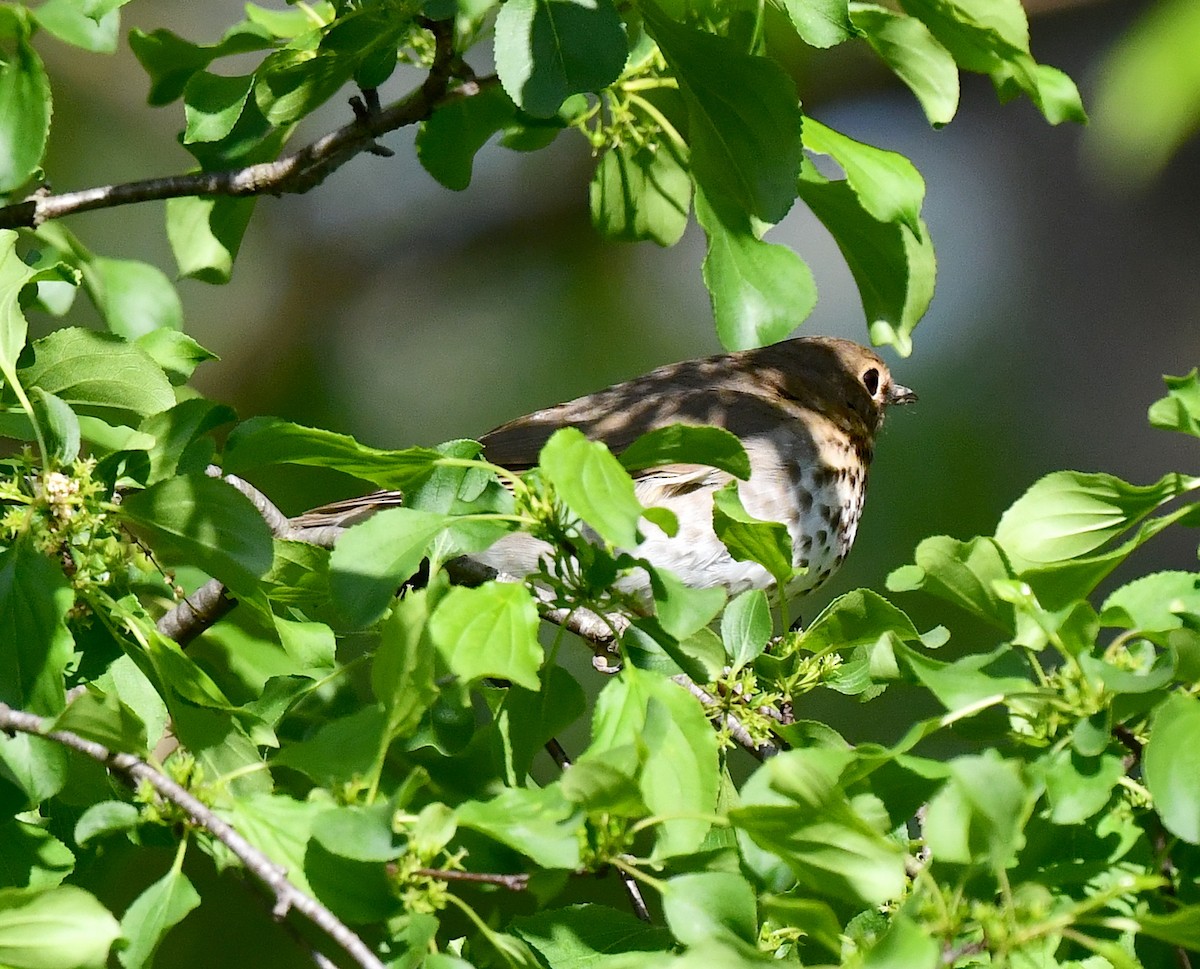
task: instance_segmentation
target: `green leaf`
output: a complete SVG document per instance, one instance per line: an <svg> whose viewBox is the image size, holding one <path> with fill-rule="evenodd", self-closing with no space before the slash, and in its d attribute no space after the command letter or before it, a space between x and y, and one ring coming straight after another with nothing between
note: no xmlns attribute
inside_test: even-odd
<svg viewBox="0 0 1200 969"><path fill-rule="evenodd" d="M937 40L926 25L919 20L871 3L849 3L851 20L879 56L912 91L920 103L931 125L940 127L950 122L956 113L959 99L959 79L957 67L951 54Z"/></svg>
<svg viewBox="0 0 1200 969"><path fill-rule="evenodd" d="M665 929L641 921L628 912L589 903L553 910L543 910L534 915L514 917L509 928L545 960L545 964L562 969L597 969L605 957L615 957L625 953L642 954L646 957L668 950L671 940Z"/></svg>
<svg viewBox="0 0 1200 969"><path fill-rule="evenodd" d="M387 726L387 715L381 705L369 705L351 714L325 723L305 740L287 743L273 759L271 764L286 766L303 773L320 785L331 787L342 784L358 784L373 769Z"/></svg>
<svg viewBox="0 0 1200 969"><path fill-rule="evenodd" d="M404 842L396 836L392 826L393 808L384 801L371 806L343 805L324 811L315 817L312 824L312 837L331 853L352 860L368 862L386 862L398 858L404 851Z"/></svg>
<svg viewBox="0 0 1200 969"><path fill-rule="evenodd" d="M724 605L726 598L724 590L718 587L708 588L696 588L690 587L668 570L653 569L649 571L655 608L655 615L663 630L677 640L684 640L713 620Z"/></svg>
<svg viewBox="0 0 1200 969"><path fill-rule="evenodd" d="M257 587L258 580L272 564L272 537L270 529L250 500L224 481L200 473L165 479L143 491L128 495L120 506L120 517L144 533L155 550L197 567L243 595Z"/></svg>
<svg viewBox="0 0 1200 969"><path fill-rule="evenodd" d="M152 80L147 102L152 105L165 105L180 97L192 75L208 66L212 61L221 57L265 49L272 45L272 37L268 31L252 23L246 22L230 30L218 44L202 46L194 44L165 29L158 29L148 34L136 28L130 31L129 40L131 49Z"/></svg>
<svg viewBox="0 0 1200 969"><path fill-rule="evenodd" d="M1167 830L1174 835L1192 844L1200 844L1200 700L1177 692L1159 707L1153 721L1151 735L1144 752L1143 762L1146 784L1154 799L1154 806Z"/></svg>
<svg viewBox="0 0 1200 969"><path fill-rule="evenodd" d="M105 4L85 2L78 0L47 0L32 11L39 25L64 43L95 53L113 53L117 48L120 30L120 14L117 8L123 4Z"/></svg>
<svg viewBox="0 0 1200 969"><path fill-rule="evenodd" d="M850 38L856 32L851 20L847 0L774 0L777 6L781 7L788 16L800 37L810 46L820 48L832 47Z"/></svg>
<svg viewBox="0 0 1200 969"><path fill-rule="evenodd" d="M71 405L107 411L128 412L144 416L165 410L175 404L175 396L166 377L150 355L116 336L77 328L67 328L56 331L32 344L32 361L18 373L25 387L39 387Z"/></svg>
<svg viewBox="0 0 1200 969"><path fill-rule="evenodd" d="M352 628L363 628L376 622L388 607L400 586L416 572L432 539L448 525L448 516L402 507L383 509L339 535L330 558L329 588L341 614Z"/></svg>
<svg viewBox="0 0 1200 969"><path fill-rule="evenodd" d="M949 663L939 661L907 648L897 647L896 652L920 683L929 689L950 714L956 715L991 704L1006 696L1035 693L1036 689L1033 683L1020 677L1002 675L988 668L1010 657L1010 647L1003 646L992 652L965 656Z"/></svg>
<svg viewBox="0 0 1200 969"><path fill-rule="evenodd" d="M904 641L919 642L928 648L936 648L944 644L949 637L947 630L939 626L922 635L905 613L878 594L865 589L859 589L845 594L832 601L801 634L798 643L800 648L818 655L835 650L848 650L855 646L872 644L886 634L895 636Z"/></svg>
<svg viewBox="0 0 1200 969"><path fill-rule="evenodd" d="M844 181L830 181L820 174L811 163L805 163L799 183L799 195L834 238L857 284L873 343L893 345L903 357L911 352L911 334L932 299L936 268L932 244L923 223L919 236L901 222L881 222L868 212L851 186Z"/></svg>
<svg viewBox="0 0 1200 969"><path fill-rule="evenodd" d="M817 301L816 287L809 266L794 252L785 246L767 243L755 237L748 220L722 217L709 204L705 193L698 190L695 199L697 220L705 230L708 242L702 275L710 294L719 337L726 349L741 349L764 345L783 339L805 319Z"/></svg>
<svg viewBox="0 0 1200 969"><path fill-rule="evenodd" d="M1079 825L1099 812L1110 800L1125 771L1120 757L1111 754L1089 757L1082 756L1076 751L1066 749L1055 751L1037 762L1051 807L1050 820L1058 825Z"/></svg>
<svg viewBox="0 0 1200 969"><path fill-rule="evenodd" d="M28 325L22 310L21 294L25 287L43 280L62 280L70 277L70 271L59 262L36 270L23 262L16 251L17 234L14 230L0 229L0 372L10 384L14 379L16 362L26 343Z"/></svg>
<svg viewBox="0 0 1200 969"><path fill-rule="evenodd" d="M5 847L0 859L0 888L25 888L38 891L54 887L72 872L75 866L75 857L65 844L39 825L13 819L0 822L0 841Z"/></svg>
<svg viewBox="0 0 1200 969"><path fill-rule="evenodd" d="M609 148L601 157L590 185L590 205L593 225L603 236L620 241L652 241L667 248L679 241L686 227L691 201L692 185L687 166L673 145L661 142L637 145L622 142Z"/></svg>
<svg viewBox="0 0 1200 969"><path fill-rule="evenodd" d="M878 819L867 819L855 810L841 785L840 777L853 755L848 750L814 749L788 751L770 759L743 786L740 805L727 813L735 826L745 862L753 869L785 862L806 897L816 896L874 905L900 896L905 882L903 852L886 834Z"/></svg>
<svg viewBox="0 0 1200 969"><path fill-rule="evenodd" d="M1194 368L1184 377L1163 376L1168 389L1168 395L1152 404L1148 413L1150 425L1163 429L1176 431L1200 438L1200 368Z"/></svg>
<svg viewBox="0 0 1200 969"><path fill-rule="evenodd" d="M430 448L412 448L400 451L386 451L365 446L346 435L290 423L273 417L258 417L242 423L232 432L226 445L224 466L227 471L238 474L252 468L273 464L295 464L332 468L370 482L382 488L405 490L431 471L440 454Z"/></svg>
<svg viewBox="0 0 1200 969"><path fill-rule="evenodd" d="M901 913L893 915L888 931L867 951L862 961L863 969L937 969L942 963L942 951L936 938L923 927Z"/></svg>
<svg viewBox="0 0 1200 969"><path fill-rule="evenodd" d="M541 471L570 510L596 531L603 540L617 546L633 548L639 541L637 526L644 510L635 496L633 483L629 475L604 444L590 440L576 427L565 427L554 432L541 450L539 460Z"/></svg>
<svg viewBox="0 0 1200 969"><path fill-rule="evenodd" d="M316 802L300 802L279 794L259 794L230 800L218 813L233 825L238 832L275 863L286 869L289 880L304 892L311 893L311 889L306 879L304 861L314 819L328 807Z"/></svg>
<svg viewBox="0 0 1200 969"><path fill-rule="evenodd" d="M925 23L940 43L947 48L962 68L990 75L1002 100L1024 91L1052 125L1068 119L1085 123L1086 117L1077 89L1067 76L1053 68L1036 64L1030 54L1027 18L1019 0L901 0L905 10Z"/></svg>
<svg viewBox="0 0 1200 969"><path fill-rule="evenodd" d="M1029 35L1027 18L1019 0L903 0L902 5L907 12L923 21L964 69L989 74L1002 68L1006 61L1022 63L1019 55L1029 56Z"/></svg>
<svg viewBox="0 0 1200 969"><path fill-rule="evenodd" d="M475 96L456 99L438 106L429 118L422 123L416 138L417 156L425 170L445 187L458 191L466 189L471 181L474 156L492 136L517 124L517 109L501 87L494 85L482 88Z"/></svg>
<svg viewBox="0 0 1200 969"><path fill-rule="evenodd" d="M38 387L34 387L28 392L33 409L33 415L45 438L52 467L68 465L78 457L81 438L81 430L79 418L64 401Z"/></svg>
<svg viewBox="0 0 1200 969"><path fill-rule="evenodd" d="M608 751L616 747L632 745L643 751L644 760L639 782L644 801L653 814L667 818L659 828L654 857L667 857L696 851L711 827L707 819L715 809L718 790L717 739L700 706L689 693L660 675L626 666L618 677L604 688L597 701L590 754Z"/></svg>
<svg viewBox="0 0 1200 969"><path fill-rule="evenodd" d="M142 969L153 964L155 953L164 936L201 903L200 897L177 863L160 879L145 889L130 905L121 921L122 936L129 940L129 945L118 952L118 958L125 969Z"/></svg>
<svg viewBox="0 0 1200 969"><path fill-rule="evenodd" d="M662 898L664 915L674 937L682 944L693 946L719 941L756 945L758 938L757 894L743 875L730 872L710 871L676 876L667 882Z"/></svg>
<svg viewBox="0 0 1200 969"><path fill-rule="evenodd" d="M783 523L761 521L745 511L736 488L736 483L732 483L715 492L713 498L713 524L717 535L736 561L753 561L760 564L774 577L780 588L785 587L793 575L791 538Z"/></svg>
<svg viewBox="0 0 1200 969"><path fill-rule="evenodd" d="M227 283L231 276L233 264L256 203L253 197L243 198L203 196L187 196L168 199L166 205L167 234L180 276L217 284Z"/></svg>
<svg viewBox="0 0 1200 969"><path fill-rule="evenodd" d="M504 89L515 103L534 117L548 117L556 113L564 100L572 94L598 91L616 81L626 61L627 43L620 19L611 0L507 0L496 17L494 53L496 68Z"/></svg>
<svg viewBox="0 0 1200 969"><path fill-rule="evenodd" d="M1010 580L1012 575L1002 553L992 538L975 538L968 542L961 542L947 536L933 536L922 541L915 550L916 565L900 567L888 576L887 586L890 591L911 591L920 589L956 605L993 626L1010 634L1016 632L1012 605L996 594L994 583L999 580Z"/></svg>
<svg viewBox="0 0 1200 969"><path fill-rule="evenodd" d="M920 214L925 192L924 181L912 163L902 155L859 142L809 117L805 121L803 139L806 149L832 157L845 172L846 180L868 214L881 222L899 222L906 226L918 237L924 234Z"/></svg>
<svg viewBox="0 0 1200 969"><path fill-rule="evenodd" d="M1145 632L1158 632L1179 628L1184 624L1180 614L1200 615L1200 575L1192 572L1168 571L1144 576L1115 590L1103 604L1099 621L1106 626L1116 625Z"/></svg>
<svg viewBox="0 0 1200 969"><path fill-rule="evenodd" d="M817 900L789 895L767 895L762 898L762 914L780 924L789 925L802 930L806 936L832 953L841 956L842 923L828 903Z"/></svg>
<svg viewBox="0 0 1200 969"><path fill-rule="evenodd" d="M694 464L705 465L722 470L742 480L750 478L750 464L741 440L734 434L722 428L681 424L672 424L647 432L636 439L620 455L619 460L623 467L630 472L667 464Z"/></svg>
<svg viewBox="0 0 1200 969"><path fill-rule="evenodd" d="M98 257L82 260L81 267L86 288L110 332L131 342L149 333L162 329L177 331L183 328L183 310L177 291L165 274L155 266L141 261Z"/></svg>
<svg viewBox="0 0 1200 969"><path fill-rule="evenodd" d="M1200 905L1193 904L1180 907L1168 914L1140 913L1137 917L1141 933L1175 946L1186 948L1195 951L1200 951Z"/></svg>
<svg viewBox="0 0 1200 969"><path fill-rule="evenodd" d="M930 802L924 829L932 854L941 862L969 864L979 861L988 862L996 869L1010 865L1014 853L1024 844L1023 827L1030 813L1035 795L1027 785L1019 762L1002 759L996 751L989 751L985 754L959 757L949 762L950 776L946 784Z"/></svg>
<svg viewBox="0 0 1200 969"><path fill-rule="evenodd" d="M185 334L176 330L163 328L150 331L137 338L136 345L147 353L166 374L171 384L178 386L186 383L198 365L206 361L219 359L216 355Z"/></svg>
<svg viewBox="0 0 1200 969"><path fill-rule="evenodd" d="M577 807L566 800L556 787L539 788L509 788L488 802L468 801L456 808L459 826L477 831L524 854L544 868L573 870L580 865L579 849L583 818Z"/></svg>
<svg viewBox="0 0 1200 969"><path fill-rule="evenodd" d="M172 476L179 470L186 472L204 469L210 462L211 445L202 448L196 445L208 445L202 436L222 425L236 420L236 415L229 407L197 397L182 401L168 410L149 416L140 423L139 430L150 436L150 452L151 469L146 483L151 484ZM200 459L194 463L188 462L187 457L198 452Z"/></svg>
<svg viewBox="0 0 1200 969"><path fill-rule="evenodd" d="M19 733L13 736L0 735L0 809L12 814L36 808L44 801L60 792L67 782L68 762L65 749L58 743L34 736Z"/></svg>
<svg viewBox="0 0 1200 969"><path fill-rule="evenodd" d="M1164 502L1200 487L1200 480L1170 473L1151 486L1134 486L1108 474L1062 471L1050 474L1039 480L1003 514L996 531L996 539L1019 576L1031 567L1083 557L1130 528Z"/></svg>
<svg viewBox="0 0 1200 969"><path fill-rule="evenodd" d="M51 89L42 61L29 42L32 31L24 8L17 7L13 22L18 25L12 52L0 51L0 193L10 193L24 185L39 169L49 133L51 113Z"/></svg>
<svg viewBox="0 0 1200 969"><path fill-rule="evenodd" d="M373 656L371 671L371 686L376 699L383 704L388 716L387 739L405 735L412 731L439 694L434 682L434 648L426 632L430 607L426 590L411 591L394 607L391 615L383 625L379 644Z"/></svg>
<svg viewBox="0 0 1200 969"><path fill-rule="evenodd" d="M115 832L129 830L137 826L141 818L141 813L137 806L127 802L107 800L92 804L85 810L76 823L74 831L74 841L81 846L93 839Z"/></svg>
<svg viewBox="0 0 1200 969"><path fill-rule="evenodd" d="M89 685L85 691L74 699L55 721L53 729L69 731L102 744L112 750L124 751L144 756L147 750L147 735L146 726L139 716L114 693L107 693Z"/></svg>
<svg viewBox="0 0 1200 969"><path fill-rule="evenodd" d="M117 920L89 893L75 886L61 886L42 892L35 892L12 889L0 890L0 964L17 969L76 969L80 967L103 967L112 943L121 935Z"/></svg>
<svg viewBox="0 0 1200 969"><path fill-rule="evenodd" d="M20 542L0 552L0 700L15 708L43 715L54 715L63 709L65 696L63 676L75 645L65 621L75 599L69 583L58 566L33 548L27 540Z"/></svg>
<svg viewBox="0 0 1200 969"><path fill-rule="evenodd" d="M766 594L761 590L752 589L742 593L731 601L723 613L721 623L721 637L734 671L740 669L762 654L774 629L770 609Z"/></svg>
<svg viewBox="0 0 1200 969"><path fill-rule="evenodd" d="M439 602L429 621L428 632L431 640L452 673L466 682L489 676L506 679L530 690L539 690L538 672L545 657L537 637L538 613L530 594L523 586L511 583L488 582L475 588L454 587Z"/></svg>
<svg viewBox="0 0 1200 969"><path fill-rule="evenodd" d="M667 18L659 7L647 1L641 8L647 25L679 83L688 110L690 159L695 178L714 209L724 214L727 208L772 225L782 220L794 202L802 153L800 138L802 117L793 81L778 63L766 57L745 54L733 40L685 27Z"/></svg>
<svg viewBox="0 0 1200 969"><path fill-rule="evenodd" d="M310 51L285 48L269 54L253 75L255 103L268 122L277 126L288 126L302 119L330 98L354 76L357 59L329 50Z"/></svg>
<svg viewBox="0 0 1200 969"><path fill-rule="evenodd" d="M183 138L184 143L220 141L232 131L241 114L255 81L255 75L235 76L221 76L198 70L187 82L184 91L186 126Z"/></svg>

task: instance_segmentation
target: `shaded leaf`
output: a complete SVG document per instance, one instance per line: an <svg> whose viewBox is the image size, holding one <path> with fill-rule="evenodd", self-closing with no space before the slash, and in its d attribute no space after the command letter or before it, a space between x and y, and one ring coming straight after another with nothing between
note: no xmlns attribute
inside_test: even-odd
<svg viewBox="0 0 1200 969"><path fill-rule="evenodd" d="M537 638L538 614L529 592L521 585L492 581L473 588L454 587L440 600L429 621L428 629L429 637L453 674L467 681L490 676L509 680L531 690L539 690L538 672L543 660L543 652Z"/></svg>
<svg viewBox="0 0 1200 969"><path fill-rule="evenodd" d="M692 184L687 167L674 147L662 142L643 145L620 143L609 148L600 159L590 185L590 200L592 223L598 231L609 238L626 241L651 240L662 246L672 246L683 236L691 204Z"/></svg>
<svg viewBox="0 0 1200 969"><path fill-rule="evenodd" d="M781 221L794 202L801 159L800 133L802 118L794 83L775 60L743 53L732 39L685 27L669 19L658 6L648 2L641 6L646 24L679 82L688 110L690 159L695 178L714 208L723 213L727 205L746 216L771 224Z"/></svg>
<svg viewBox="0 0 1200 969"><path fill-rule="evenodd" d="M25 8L13 8L11 21L16 27L11 55L6 50L0 60L0 193L7 194L21 187L39 170L48 137L51 113L51 89L42 61L29 42L32 31Z"/></svg>
<svg viewBox="0 0 1200 969"><path fill-rule="evenodd" d="M273 556L271 531L250 500L223 480L202 474L193 474L166 479L145 490L127 496L120 506L120 517L145 535L154 549L196 566L236 591L246 592L255 588L259 577L270 568Z"/></svg>
<svg viewBox="0 0 1200 969"><path fill-rule="evenodd" d="M271 417L257 417L240 424L231 434L226 445L224 466L227 471L239 474L248 469L271 464L293 464L332 468L373 483L382 488L405 490L431 471L440 454L431 448L411 448L399 451L382 450L362 445L349 436L321 429L306 427Z"/></svg>
<svg viewBox="0 0 1200 969"><path fill-rule="evenodd" d="M384 509L350 527L338 537L329 561L329 588L341 615L352 628L363 628L377 621L388 607L400 586L416 572L432 539L447 526L448 516L402 507Z"/></svg>
<svg viewBox="0 0 1200 969"><path fill-rule="evenodd" d="M201 898L177 864L160 879L145 889L130 905L121 921L122 936L129 940L129 945L118 952L118 958L125 969L142 969L153 964L154 956L165 935L200 904Z"/></svg>
<svg viewBox="0 0 1200 969"><path fill-rule="evenodd" d="M624 66L627 54L627 42L616 8L610 0L507 0L496 17L494 54L497 72L505 90L515 103L535 117L550 117L569 95L602 89L615 81Z"/></svg>
<svg viewBox="0 0 1200 969"><path fill-rule="evenodd" d="M15 708L43 715L54 715L63 709L65 700L64 674L75 644L65 622L74 601L73 590L59 567L24 540L11 547L0 552L0 700Z"/></svg>

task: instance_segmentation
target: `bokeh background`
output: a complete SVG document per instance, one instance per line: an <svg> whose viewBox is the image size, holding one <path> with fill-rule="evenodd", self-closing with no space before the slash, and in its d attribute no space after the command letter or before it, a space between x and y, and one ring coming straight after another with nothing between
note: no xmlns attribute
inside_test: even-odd
<svg viewBox="0 0 1200 969"><path fill-rule="evenodd" d="M959 117L942 131L930 130L914 99L862 52L835 49L793 64L807 111L840 131L909 156L928 180L925 214L939 257L938 291L909 359L888 358L900 380L920 391L921 404L892 414L881 438L857 548L838 578L799 609L809 619L834 595L860 585L878 589L927 534L990 534L1002 510L1040 475L1055 469L1105 470L1142 484L1170 470L1196 471L1195 442L1148 428L1145 408L1162 394L1161 374L1184 374L1200 361L1200 146L1186 142L1159 171L1134 156L1115 168L1103 141L1074 126L1049 127L1026 101L1000 106L986 78L965 77ZM522 156L491 145L479 153L471 188L452 194L422 171L408 129L382 139L396 157L360 156L307 196L261 199L229 285L181 280L187 330L223 360L202 367L195 382L207 396L233 405L243 418L266 413L350 433L373 446L400 447L474 435L531 409L578 395L667 362L718 350L700 271L704 239L693 227L673 250L606 243L589 227L587 185L594 163L584 139L567 132L547 151ZM38 42L54 83L55 113L47 173L58 191L183 171L190 159L175 140L182 109L146 107L146 79L125 45L114 57L84 55L43 36ZM1151 6L1129 0L1031 4L1034 54L1074 76L1090 109L1107 82L1110 53ZM258 925L243 952L259 965L294 964L295 957L236 879L198 870L193 876L207 904L173 934L162 954L176 964L224 964L205 942L231 916ZM820 289L820 305L799 331L867 339L858 293L832 240L814 219L797 209L769 238L792 245L811 263ZM76 216L68 224L96 252L151 261L173 274L160 203ZM238 15L238 3L140 0L125 7L125 27L169 27L189 39L212 42ZM353 481L297 468L257 480L289 513L354 491ZM1134 557L1133 569L1196 568L1194 536L1161 537ZM341 100L324 108L294 140L297 145L350 119ZM152 875L113 870L110 881L132 898ZM401 71L382 93L385 100L400 96L419 76ZM943 618L915 599L902 603L923 626ZM146 856L124 852L113 863L136 867ZM1129 122L1154 105L1133 102ZM912 719L893 708L895 725ZM1200 63L1200 36L1190 63Z"/></svg>

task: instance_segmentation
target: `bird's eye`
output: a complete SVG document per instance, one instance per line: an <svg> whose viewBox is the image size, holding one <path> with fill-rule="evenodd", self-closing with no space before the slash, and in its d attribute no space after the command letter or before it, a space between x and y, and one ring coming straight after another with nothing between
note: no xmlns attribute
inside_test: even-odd
<svg viewBox="0 0 1200 969"><path fill-rule="evenodd" d="M862 375L862 381L869 394L874 397L878 391L880 380L880 371L873 367L866 370Z"/></svg>

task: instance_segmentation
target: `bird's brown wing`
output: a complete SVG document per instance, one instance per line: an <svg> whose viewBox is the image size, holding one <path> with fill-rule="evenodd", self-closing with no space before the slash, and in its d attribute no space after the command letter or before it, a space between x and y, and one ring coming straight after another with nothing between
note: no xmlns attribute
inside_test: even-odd
<svg viewBox="0 0 1200 969"><path fill-rule="evenodd" d="M524 471L536 465L540 450L555 430L567 426L578 427L589 439L601 441L618 455L643 433L675 423L721 426L741 436L776 425L789 406L787 402L733 388L700 388L681 382L663 392L662 385L642 392L641 381L633 381L625 385L542 410L502 425L480 438L486 460L515 471Z"/></svg>

